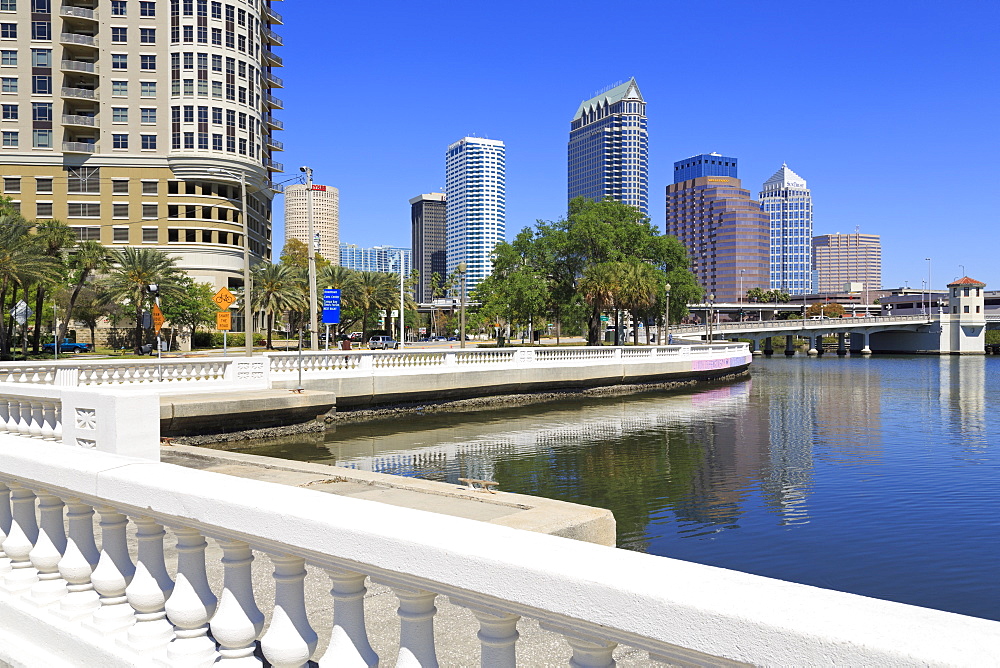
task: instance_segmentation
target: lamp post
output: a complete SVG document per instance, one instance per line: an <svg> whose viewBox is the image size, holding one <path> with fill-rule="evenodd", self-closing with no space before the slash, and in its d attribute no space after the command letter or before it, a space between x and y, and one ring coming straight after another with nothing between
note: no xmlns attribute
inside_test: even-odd
<svg viewBox="0 0 1000 668"><path fill-rule="evenodd" d="M924 258L928 264L927 294L928 309L927 310L929 316L933 314L932 304L931 269L932 264L931 261L931 257Z"/></svg>
<svg viewBox="0 0 1000 668"><path fill-rule="evenodd" d="M404 301L404 251L400 248L399 255L400 291L399 300L399 344L400 348L404 348L405 332Z"/></svg>
<svg viewBox="0 0 1000 668"><path fill-rule="evenodd" d="M745 272L745 269L740 269L739 274L740 288L738 298L738 303L741 304L743 295L743 276Z"/></svg>
<svg viewBox="0 0 1000 668"><path fill-rule="evenodd" d="M317 293L315 249L307 244L308 258L309 304L310 350L319 351L318 342ZM303 165L299 170L306 174L307 225L307 238L310 244L314 243L313 206L313 169Z"/></svg>
<svg viewBox="0 0 1000 668"><path fill-rule="evenodd" d="M246 176L244 172L235 173L221 168L210 168L206 170L211 174L220 174L225 175L239 182L241 190L243 251L244 310L245 355L249 357L253 355L253 322L251 306L252 300L252 283L250 267L249 227Z"/></svg>
<svg viewBox="0 0 1000 668"><path fill-rule="evenodd" d="M466 274L467 266L465 262L460 262L456 268L456 271L459 275L461 279L461 291L460 314L460 348L465 348L465 302L466 280Z"/></svg>
<svg viewBox="0 0 1000 668"><path fill-rule="evenodd" d="M715 295L712 292L709 296L707 313L708 311L707 335L708 343L711 343L714 337L713 327L714 321L713 307Z"/></svg>
<svg viewBox="0 0 1000 668"><path fill-rule="evenodd" d="M666 310L665 314L666 330L666 344L670 344L670 301L671 285L669 282L665 284ZM664 341L660 340L660 345L664 345Z"/></svg>

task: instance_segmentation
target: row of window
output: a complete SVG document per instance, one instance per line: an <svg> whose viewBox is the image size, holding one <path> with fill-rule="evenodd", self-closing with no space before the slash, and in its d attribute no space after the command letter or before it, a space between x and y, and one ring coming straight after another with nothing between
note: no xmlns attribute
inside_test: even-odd
<svg viewBox="0 0 1000 668"><path fill-rule="evenodd" d="M79 241L100 241L100 234L101 228L98 226L75 226L73 228ZM141 238L142 243L158 243L159 239L159 230L155 227L142 227ZM129 228L123 227L113 228L113 241L120 243L130 243L130 232Z"/></svg>
<svg viewBox="0 0 1000 668"><path fill-rule="evenodd" d="M32 94L37 95L53 95L53 90L52 75L32 75L31 79L32 85ZM19 92L19 82L18 77L13 76L0 77L0 93L9 94L15 94Z"/></svg>
<svg viewBox="0 0 1000 668"><path fill-rule="evenodd" d="M30 11L34 14L51 14L51 0L30 0ZM155 0L140 0L138 3L141 17L155 17ZM111 16L127 16L127 10L128 2L125 0L111 0ZM6 11L13 12L17 10L17 0L0 0L0 11Z"/></svg>
<svg viewBox="0 0 1000 668"><path fill-rule="evenodd" d="M171 26L171 44L201 44L217 46L223 46L223 34L225 38L225 47L253 56L259 56L259 46L251 39L248 46L248 36L241 34L237 34L232 31L224 31L220 28L211 28L209 33L208 26L193 26L189 25L179 26Z"/></svg>
<svg viewBox="0 0 1000 668"><path fill-rule="evenodd" d="M33 48L31 51L31 63L32 67L52 67L52 49L39 49ZM18 65L18 51L13 49L0 49L0 66L11 67Z"/></svg>
<svg viewBox="0 0 1000 668"><path fill-rule="evenodd" d="M52 130L32 130L32 148L53 148L54 136ZM4 148L20 148L20 139L19 132L15 130L4 130L0 132L0 145Z"/></svg>
<svg viewBox="0 0 1000 668"><path fill-rule="evenodd" d="M32 102L32 121L46 121L50 122L53 120L52 111L53 106L52 103L42 102ZM0 105L0 120L10 121L19 119L19 105L15 103L5 103Z"/></svg>
<svg viewBox="0 0 1000 668"><path fill-rule="evenodd" d="M111 65L113 70L124 70L128 69L128 54L111 54ZM145 71L156 71L156 55L140 55L140 70Z"/></svg>

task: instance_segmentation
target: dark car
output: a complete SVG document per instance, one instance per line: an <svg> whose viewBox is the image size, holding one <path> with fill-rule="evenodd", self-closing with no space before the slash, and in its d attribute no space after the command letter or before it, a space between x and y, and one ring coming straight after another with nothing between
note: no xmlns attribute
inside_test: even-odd
<svg viewBox="0 0 1000 668"><path fill-rule="evenodd" d="M92 352L92 345L87 343L79 343L67 341L60 343L59 352L64 353L75 353ZM55 343L48 343L43 345L43 352L55 353Z"/></svg>

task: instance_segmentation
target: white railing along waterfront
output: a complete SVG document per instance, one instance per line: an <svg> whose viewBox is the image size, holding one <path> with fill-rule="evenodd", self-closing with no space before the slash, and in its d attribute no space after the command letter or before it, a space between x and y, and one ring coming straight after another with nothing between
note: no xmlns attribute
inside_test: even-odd
<svg viewBox="0 0 1000 668"><path fill-rule="evenodd" d="M155 360L74 360L70 362L40 362L0 364L0 383L16 383L67 386L112 386L141 384L190 383L197 382L203 385L239 384L245 387L255 386L266 387L269 373L268 361L264 357L246 358L207 358L195 358Z"/></svg>
<svg viewBox="0 0 1000 668"><path fill-rule="evenodd" d="M80 665L260 666L257 650L275 667L303 666L311 658L321 666L376 666L379 660L370 641L363 600L368 580L389 585L399 600L398 666L436 666L438 646L457 640L434 624L438 595L471 609L480 623L481 665L515 667L519 617L531 617L562 636L572 650L572 666L609 667L617 643L647 651L651 659L686 665L993 665L1000 654L1000 623L793 584L727 570L304 489L49 444L25 449L22 438L0 437L0 661L27 663L55 653ZM330 577L330 618L310 618L304 603L305 565L321 568ZM221 549L222 578L211 582L206 573L207 538ZM251 561L265 554L274 566L271 583L251 578ZM168 529L177 540L177 566L167 568L163 540ZM318 626L332 626L328 648L322 656L314 656ZM138 531L138 548L130 550L125 531L130 521ZM275 591L268 625L261 610L267 590ZM94 510L100 514L100 532L94 532Z"/></svg>
<svg viewBox="0 0 1000 668"><path fill-rule="evenodd" d="M886 325L898 323L904 324L927 323L934 321L933 316L921 315L905 315L901 316L877 316L815 319L799 319L713 323L712 328L713 332L734 331L750 331L780 329L823 329ZM702 332L707 328L705 324L699 325L671 325L671 332L675 334L695 333Z"/></svg>

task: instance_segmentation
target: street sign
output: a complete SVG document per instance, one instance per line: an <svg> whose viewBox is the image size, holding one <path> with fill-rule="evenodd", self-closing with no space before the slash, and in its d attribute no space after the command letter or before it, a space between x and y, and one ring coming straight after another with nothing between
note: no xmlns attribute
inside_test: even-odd
<svg viewBox="0 0 1000 668"><path fill-rule="evenodd" d="M340 320L340 307L341 293L340 289L323 289L323 299L322 324L339 324Z"/></svg>
<svg viewBox="0 0 1000 668"><path fill-rule="evenodd" d="M19 300L13 309L11 309L10 314L19 325L25 325L34 313L24 300Z"/></svg>
<svg viewBox="0 0 1000 668"><path fill-rule="evenodd" d="M327 188L325 185L312 185L311 190L314 191L320 191L325 192Z"/></svg>
<svg viewBox="0 0 1000 668"><path fill-rule="evenodd" d="M155 332L158 334L165 321L165 318L163 314L158 305L154 304L152 310L152 321Z"/></svg>
<svg viewBox="0 0 1000 668"><path fill-rule="evenodd" d="M227 309L231 307L236 300L235 296L225 287L223 287L213 296L212 301L221 309Z"/></svg>
<svg viewBox="0 0 1000 668"><path fill-rule="evenodd" d="M399 313L397 309L396 311L395 309L391 311L391 317L393 318L397 318L399 317Z"/></svg>
<svg viewBox="0 0 1000 668"><path fill-rule="evenodd" d="M601 322L608 322L609 320L609 316L603 315L600 317Z"/></svg>
<svg viewBox="0 0 1000 668"><path fill-rule="evenodd" d="M226 331L231 330L231 311L219 311L216 315L216 329Z"/></svg>

